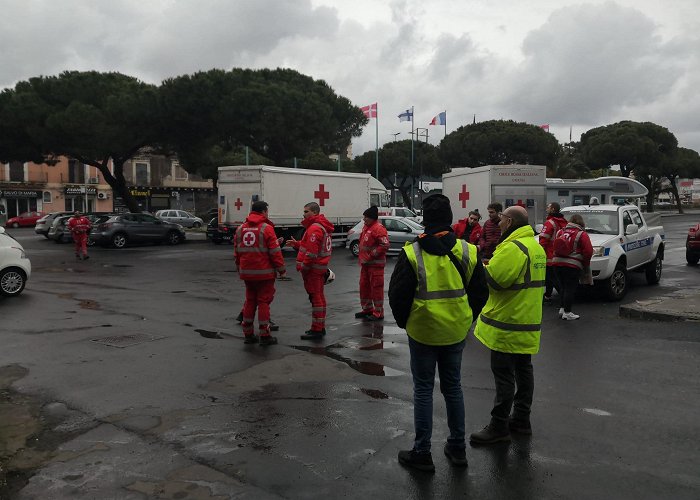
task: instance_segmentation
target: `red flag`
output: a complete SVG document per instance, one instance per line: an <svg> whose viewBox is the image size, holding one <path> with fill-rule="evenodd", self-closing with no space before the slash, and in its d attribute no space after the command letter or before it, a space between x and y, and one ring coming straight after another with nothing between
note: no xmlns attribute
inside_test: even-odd
<svg viewBox="0 0 700 500"><path fill-rule="evenodd" d="M541 127L544 131L549 132L549 124L544 124L539 126Z"/></svg>
<svg viewBox="0 0 700 500"><path fill-rule="evenodd" d="M376 118L377 116L377 103L375 103L370 105L364 106L360 108L364 114L367 118Z"/></svg>

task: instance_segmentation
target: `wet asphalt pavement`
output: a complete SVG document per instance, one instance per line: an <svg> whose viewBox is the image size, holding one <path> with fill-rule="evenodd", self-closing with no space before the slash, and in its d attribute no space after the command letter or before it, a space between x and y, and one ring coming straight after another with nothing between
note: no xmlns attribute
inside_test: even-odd
<svg viewBox="0 0 700 500"><path fill-rule="evenodd" d="M75 262L71 249L21 230L14 232L29 254L35 271L25 293L15 300L0 299L0 462L7 484L0 483L0 497L29 498L362 498L597 498L698 498L700 487L698 364L700 329L696 323L659 323L618 317L619 304L607 303L590 293L579 297L579 322L558 321L556 306L545 306L541 353L534 357L536 388L532 419L534 436L495 446L466 449L470 467L454 470L441 452L447 430L444 405L437 386L434 401L433 457L437 470L433 476L407 470L397 464L396 453L412 446L412 389L406 336L387 313L385 324L363 324L352 317L358 306L358 266L347 250L335 249L331 265L338 278L328 288L328 337L318 344L298 339L309 324L310 308L300 280L293 271L293 254L286 255L292 281L279 282L271 315L280 326L278 346L245 346L235 318L242 304L243 287L232 267L232 247L193 241L179 247L139 247L122 250L92 249L90 261ZM486 425L494 393L488 351L470 335L465 349L462 372L468 434ZM685 266L680 248L691 217L665 219L669 244L661 286L647 287L637 274L625 303L700 285L700 268ZM387 284L395 259L390 258L386 275Z"/></svg>

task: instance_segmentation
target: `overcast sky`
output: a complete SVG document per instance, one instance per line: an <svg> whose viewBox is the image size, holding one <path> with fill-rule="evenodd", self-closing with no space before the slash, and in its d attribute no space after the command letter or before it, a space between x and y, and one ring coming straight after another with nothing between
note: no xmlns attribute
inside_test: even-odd
<svg viewBox="0 0 700 500"><path fill-rule="evenodd" d="M683 146L700 151L700 0L616 0L612 1L542 0L196 0L0 0L0 87L11 87L21 80L40 75L54 75L66 70L118 71L155 84L166 78L212 68L253 67L289 67L326 82L358 106L379 102L379 143L410 137L411 123L398 121L397 114L414 105L416 127L429 128L430 142L437 144L444 134L444 127L427 125L435 114L447 110L447 133L473 120L510 119L540 125L545 123L561 142L568 141L571 126L574 140L590 128L622 120L651 121L670 129ZM361 137L353 140L354 155L375 148L375 124L372 119Z"/></svg>

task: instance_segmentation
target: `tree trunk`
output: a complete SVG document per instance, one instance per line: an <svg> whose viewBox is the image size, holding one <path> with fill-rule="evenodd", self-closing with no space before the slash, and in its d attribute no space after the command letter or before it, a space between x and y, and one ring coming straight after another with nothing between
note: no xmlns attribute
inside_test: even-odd
<svg viewBox="0 0 700 500"><path fill-rule="evenodd" d="M141 211L138 203L127 188L126 181L123 174L123 167L125 159L112 159L114 174L113 176L109 169L109 157L101 162L80 158L76 158L82 162L94 166L101 172L105 181L109 184L113 191L113 195L121 197L124 202L127 206L130 212L137 213Z"/></svg>
<svg viewBox="0 0 700 500"><path fill-rule="evenodd" d="M683 214L684 213L682 207L681 201L679 195L678 189L676 181L677 180L675 176L673 177L667 177L671 184L671 191L676 201L677 208L679 214Z"/></svg>

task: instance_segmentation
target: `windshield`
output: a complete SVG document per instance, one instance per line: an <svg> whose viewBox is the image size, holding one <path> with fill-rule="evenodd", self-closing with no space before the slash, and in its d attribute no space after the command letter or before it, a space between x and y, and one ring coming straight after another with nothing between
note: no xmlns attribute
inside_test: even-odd
<svg viewBox="0 0 700 500"><path fill-rule="evenodd" d="M572 213L579 213L583 218L585 225L585 230L591 234L600 234L617 235L619 231L618 216L618 211L594 211L588 210L579 212L574 211L570 211L564 214L568 219Z"/></svg>

